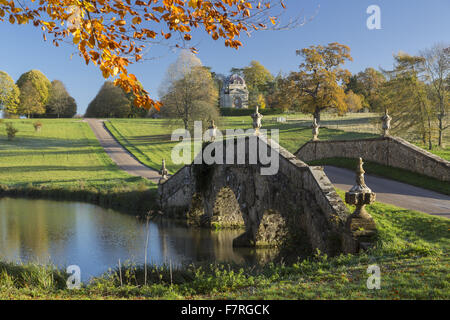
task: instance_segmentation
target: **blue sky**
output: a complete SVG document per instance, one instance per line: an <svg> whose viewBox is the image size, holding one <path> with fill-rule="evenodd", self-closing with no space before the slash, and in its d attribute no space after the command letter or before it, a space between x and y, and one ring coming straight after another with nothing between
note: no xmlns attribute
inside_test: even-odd
<svg viewBox="0 0 450 320"><path fill-rule="evenodd" d="M350 46L354 61L345 65L353 74L368 67L392 68L393 54L402 51L413 54L438 42L450 43L450 0L386 0L382 1L350 0L286 0L290 15L295 16L303 13L307 17L314 15L320 6L313 20L300 28L284 31L264 31L255 33L249 38L244 34L241 39L245 46L238 50L226 48L221 41L213 41L203 34L197 34L193 41L199 50L199 57L204 65L211 66L213 71L226 74L233 67L242 67L248 65L251 60L258 60L274 74L281 72L287 73L298 68L300 60L294 51L311 45L324 44L336 41ZM69 45L57 48L49 41L45 42L39 30L31 26L12 26L6 23L0 23L0 70L7 71L16 81L22 73L32 69L39 69L51 80L58 79L64 82L69 92L77 101L79 114L83 114L89 103L95 96L104 81L99 70L92 65L86 66L83 60L75 54L70 58L75 49ZM129 69L135 73L152 96L157 98L157 90L169 64L175 61L178 52L169 53L158 50L153 54L159 58L134 65ZM367 7L374 4L380 6L382 30L368 30L365 22L369 16L366 12Z"/></svg>

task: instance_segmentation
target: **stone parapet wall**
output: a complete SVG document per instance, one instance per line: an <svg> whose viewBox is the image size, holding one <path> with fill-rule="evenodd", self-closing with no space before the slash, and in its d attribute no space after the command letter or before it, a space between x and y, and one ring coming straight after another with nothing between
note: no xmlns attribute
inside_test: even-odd
<svg viewBox="0 0 450 320"><path fill-rule="evenodd" d="M345 231L345 223L350 213L346 206L335 190L332 184L321 167L310 167L292 154L280 146L280 173L283 177L287 177L291 183L295 186L299 193L305 193L302 203L303 209L303 224L313 248L317 248L323 252L333 253L342 252L353 252L352 248L357 246L349 241L352 236ZM350 242L351 248L345 246Z"/></svg>
<svg viewBox="0 0 450 320"><path fill-rule="evenodd" d="M311 141L302 146L295 154L299 159L307 162L317 160L331 158L359 158L388 166L404 169L434 178L443 181L450 181L450 162L439 157L400 138L394 137L380 137L371 139L349 140L319 141Z"/></svg>
<svg viewBox="0 0 450 320"><path fill-rule="evenodd" d="M261 168L268 167L259 162L255 164L231 164L195 165L186 166L159 186L160 201L163 212L170 215L186 213L191 209L193 195L200 195L204 208L204 219L225 221L230 224L245 222L245 232L233 242L235 246L252 246L288 243L295 246L307 245L311 249L318 249L331 255L343 252L357 252L359 247L350 233L346 230L345 225L350 213L321 168L317 167L310 167L288 151L262 136L245 138L245 155L246 161L257 151L250 147L249 141L256 140L264 143L257 148L269 149L271 154L279 161L279 169L274 175L261 175ZM227 200L222 202L224 191Z"/></svg>
<svg viewBox="0 0 450 320"><path fill-rule="evenodd" d="M190 207L194 190L194 183L192 176L191 166L184 166L166 181L159 184L158 188L159 200L160 205L168 216L175 217L182 215L188 211Z"/></svg>

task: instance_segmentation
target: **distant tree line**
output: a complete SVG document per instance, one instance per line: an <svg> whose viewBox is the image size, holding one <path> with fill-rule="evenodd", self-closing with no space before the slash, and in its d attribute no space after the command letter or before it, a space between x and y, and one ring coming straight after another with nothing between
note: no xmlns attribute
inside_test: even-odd
<svg viewBox="0 0 450 320"><path fill-rule="evenodd" d="M149 113L146 109L135 106L134 103L135 96L131 93L124 92L122 88L116 86L110 81L106 81L102 86L96 96L89 104L84 117L91 118L97 118L101 117L110 118L140 118L144 117Z"/></svg>
<svg viewBox="0 0 450 320"><path fill-rule="evenodd" d="M325 46L317 45L296 51L302 60L298 70L284 75L280 73L274 78L268 70L257 61L253 61L247 68L232 68L229 72L239 74L245 79L249 92L249 107L272 108L310 113L320 122L321 111L330 110L342 115L350 111L355 112L364 110L374 112L384 112L387 108L393 117L393 134L413 134L431 149L434 144L443 147L444 133L450 126L448 114L450 106L450 46L446 44L438 44L421 52L416 56L401 52L394 56L394 65L392 70L368 68L353 75L342 66L348 61L352 61L349 47L338 43L331 43ZM219 91L224 82L225 76L213 73Z"/></svg>
<svg viewBox="0 0 450 320"><path fill-rule="evenodd" d="M38 70L30 70L20 76L15 84L13 80L6 72L0 71L0 108L3 112L5 117L10 117L25 116L29 118L72 118L76 113L77 109L77 105L74 98L70 96L62 82L58 80L50 82L44 74Z"/></svg>

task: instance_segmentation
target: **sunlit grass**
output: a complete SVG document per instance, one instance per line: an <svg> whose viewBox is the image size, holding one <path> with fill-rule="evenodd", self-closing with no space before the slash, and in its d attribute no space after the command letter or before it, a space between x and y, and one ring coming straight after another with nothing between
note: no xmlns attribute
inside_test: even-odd
<svg viewBox="0 0 450 320"><path fill-rule="evenodd" d="M87 123L77 120L42 119L42 128L40 132L35 132L32 119L28 120L5 120L0 126L0 184L5 184L10 186L31 184L35 186L43 185L66 186L79 183L97 186L107 185L126 181L132 177L118 168L107 155L101 147ZM12 141L6 140L5 127L6 122L11 122L19 131Z"/></svg>
<svg viewBox="0 0 450 320"><path fill-rule="evenodd" d="M142 211L143 207L151 208L152 198L148 193L154 193L155 186L144 178L131 176L116 166L102 148L87 123L74 119L40 119L42 126L40 133L35 131L33 125L34 119L3 120L0 124L0 194L15 196L42 197L58 199L83 200L117 208L127 208ZM13 124L19 131L14 139L10 142L6 137L5 126L8 122Z"/></svg>
<svg viewBox="0 0 450 320"><path fill-rule="evenodd" d="M177 122L160 119L110 119L106 124L107 127L120 143L126 148L139 160L147 166L158 169L160 168L162 159L166 159L166 164L168 169L172 174L183 166L182 164L173 164L171 157L172 148L179 142L175 141L171 141L171 135L174 129L183 128L181 121ZM311 140L312 135L309 120L303 120L299 122L278 123L270 118L265 120L263 128L268 130L275 129L279 129L280 135L280 144L292 153L296 151L305 143ZM374 137L374 134L359 132L346 132L346 131L323 128L320 132L321 139L326 140L333 140L356 139ZM226 129L248 129L252 128L252 121L250 117L223 117L217 125L224 134Z"/></svg>

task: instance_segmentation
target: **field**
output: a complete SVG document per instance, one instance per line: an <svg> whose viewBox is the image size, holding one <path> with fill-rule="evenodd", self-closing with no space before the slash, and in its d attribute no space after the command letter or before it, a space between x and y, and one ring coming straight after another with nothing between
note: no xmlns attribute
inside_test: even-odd
<svg viewBox="0 0 450 320"><path fill-rule="evenodd" d="M49 120L41 119L42 127L41 132L36 132L33 126L34 120L7 120L0 122L0 189L8 194L47 196L54 198L65 198L85 200L99 202L112 200L114 194L118 197L147 189L152 184L143 178L131 176L117 167L107 155L99 144L88 124L79 120L72 119L68 120L56 119ZM19 130L15 138L10 142L6 137L5 128L6 122L11 122Z"/></svg>
<svg viewBox="0 0 450 320"><path fill-rule="evenodd" d="M174 164L171 160L171 150L178 142L171 141L171 135L172 131L182 127L181 122L176 122L158 119L112 119L105 124L110 131L124 147L125 147L137 158L143 163L153 168L160 169L162 158L165 158L168 169L172 174L183 166L179 164ZM280 144L291 152L295 152L305 143L311 139L312 135L309 120L295 120L284 124L273 121L270 116L263 124L264 129L280 129ZM319 131L321 139L326 140L353 139L366 138L375 136L374 134L361 132L348 132L340 130L323 128ZM219 129L223 130L228 129L248 129L252 127L251 117L223 117L218 125Z"/></svg>
<svg viewBox="0 0 450 320"><path fill-rule="evenodd" d="M199 266L189 266L174 270L172 276L168 267L148 267L148 284L143 283L143 266L122 266L122 278L117 268L99 278L94 279L79 290L65 290L66 274L61 271L34 265L14 265L0 262L0 299L201 299L441 299L448 300L450 296L449 256L450 240L448 233L450 226L449 220L398 208L393 206L376 203L367 208L375 220L379 231L379 237L376 247L359 255L343 255L336 257L328 257L318 252L312 257L292 263L270 263L256 267L219 264ZM379 266L381 273L381 290L369 290L366 286L368 277L367 268L371 265Z"/></svg>

